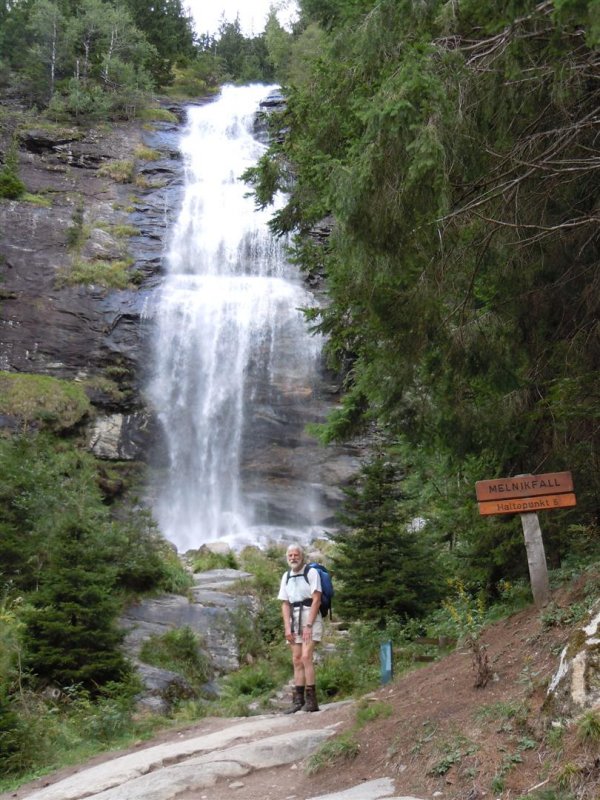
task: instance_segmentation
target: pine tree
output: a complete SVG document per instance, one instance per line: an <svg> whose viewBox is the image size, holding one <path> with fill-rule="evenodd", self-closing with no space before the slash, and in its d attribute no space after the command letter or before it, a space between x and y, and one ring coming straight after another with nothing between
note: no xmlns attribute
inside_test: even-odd
<svg viewBox="0 0 600 800"><path fill-rule="evenodd" d="M119 609L119 600L114 591L116 571L111 552L103 538L102 528L97 525L98 520L72 510L65 515L53 537L49 566L43 573L38 591L31 596L32 610L25 612L25 666L40 680L63 687L78 685L93 690L109 681L122 679L127 674L127 664L119 648L123 634L116 628L116 619Z"/></svg>
<svg viewBox="0 0 600 800"><path fill-rule="evenodd" d="M437 565L436 552L423 529L410 524L401 505L402 493L398 466L382 455L378 455L361 469L357 485L346 489L346 499L340 519L345 529L332 535L336 547L332 561L332 571L340 588L336 592L336 607L340 614L349 619L366 619L376 621L381 627L391 618L419 617L431 609L440 595L441 580Z"/></svg>

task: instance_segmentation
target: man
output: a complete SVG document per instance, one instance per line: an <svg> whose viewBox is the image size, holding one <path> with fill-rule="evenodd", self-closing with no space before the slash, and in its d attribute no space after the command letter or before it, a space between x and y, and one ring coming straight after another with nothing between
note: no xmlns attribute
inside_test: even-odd
<svg viewBox="0 0 600 800"><path fill-rule="evenodd" d="M282 601L282 613L284 625L285 637L291 646L294 675L294 688L292 706L285 713L295 713L304 707L305 711L312 712L319 710L316 696L315 677L315 669L313 660L315 643L322 640L323 624L320 613L321 593L321 581L319 573L315 568L309 568L305 576L305 562L303 548L296 544L291 544L287 549L286 557L290 568L282 577L278 599Z"/></svg>

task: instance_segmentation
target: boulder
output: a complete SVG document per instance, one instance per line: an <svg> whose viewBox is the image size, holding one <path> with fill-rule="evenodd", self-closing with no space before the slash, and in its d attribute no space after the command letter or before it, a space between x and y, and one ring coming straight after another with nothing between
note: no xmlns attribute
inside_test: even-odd
<svg viewBox="0 0 600 800"><path fill-rule="evenodd" d="M567 718L575 717L587 710L600 710L600 602L596 602L587 624L574 632L561 654L559 666L548 688L546 706L551 712Z"/></svg>

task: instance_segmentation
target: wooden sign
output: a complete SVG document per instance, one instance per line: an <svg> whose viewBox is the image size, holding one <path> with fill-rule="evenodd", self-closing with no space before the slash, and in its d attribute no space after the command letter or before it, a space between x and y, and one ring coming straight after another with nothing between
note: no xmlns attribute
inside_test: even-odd
<svg viewBox="0 0 600 800"><path fill-rule="evenodd" d="M573 482L571 472L557 472L537 475L524 475L511 478L503 478L492 480L485 480L476 482L476 495L479 502L504 500L511 498L529 498L541 495L552 495L573 492Z"/></svg>
<svg viewBox="0 0 600 800"><path fill-rule="evenodd" d="M573 492L564 494L548 495L536 497L505 499L501 499L479 503L479 510L481 515L490 515L510 513L512 514L535 513L542 510L549 510L576 506L576 496Z"/></svg>
<svg viewBox="0 0 600 800"><path fill-rule="evenodd" d="M537 607L541 608L550 601L550 589L542 535L537 512L543 510L571 507L576 505L572 476L569 471L536 475L519 475L514 477L480 481L476 482L476 494L481 515L511 514L520 514L528 561L533 598Z"/></svg>

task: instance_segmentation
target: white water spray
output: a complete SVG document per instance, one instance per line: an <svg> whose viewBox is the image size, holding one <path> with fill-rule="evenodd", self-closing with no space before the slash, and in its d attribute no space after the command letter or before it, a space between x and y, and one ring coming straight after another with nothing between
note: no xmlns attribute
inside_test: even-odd
<svg viewBox="0 0 600 800"><path fill-rule="evenodd" d="M219 539L234 545L262 542L272 527L263 497L269 492L247 477L252 471L253 425L260 415L255 408L268 408L274 391L286 397L310 395L315 381L320 348L319 340L309 335L300 309L314 303L285 257L284 245L270 234L267 223L272 211L257 212L240 175L258 160L265 148L250 133L259 103L274 86L225 87L216 102L190 109L187 129L180 143L186 166L186 182L181 210L172 235L167 273L153 312L156 325L155 371L148 393L163 427L167 450L166 471L155 494L154 514L164 535L182 551ZM289 525L294 528L294 511L291 507Z"/></svg>

